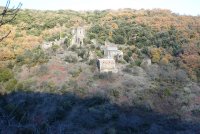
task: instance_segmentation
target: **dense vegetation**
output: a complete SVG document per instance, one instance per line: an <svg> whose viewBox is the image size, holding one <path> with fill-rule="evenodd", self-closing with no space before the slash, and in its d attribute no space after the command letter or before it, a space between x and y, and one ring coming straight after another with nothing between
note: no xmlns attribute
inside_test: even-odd
<svg viewBox="0 0 200 134"><path fill-rule="evenodd" d="M178 66L187 70L193 80L199 79L199 70L200 64L199 60L200 32L200 18L191 16L181 16L174 14L167 10L137 10L125 9L123 10L114 11L110 10L87 12L77 12L68 10L50 11L22 10L17 16L16 21L1 28L1 33L8 29L12 29L12 33L7 40L1 42L1 48L0 60L6 60L15 58L15 57L26 49L30 49L36 45L40 44L44 41L51 41L60 37L66 37L70 38L70 29L76 26L83 25L88 27L86 43L90 43L90 39L96 39L101 44L103 44L105 40L119 44L136 47L136 49L126 53L130 58L132 53L136 53L137 56L142 57L148 56L152 58L153 62L158 63L162 62L168 64L169 62L173 62ZM125 56L128 62L127 57Z"/></svg>
<svg viewBox="0 0 200 134"><path fill-rule="evenodd" d="M113 10L78 12L69 10L49 11L27 10L21 10L18 14L15 21L0 28L0 35L11 29L12 33L0 43L0 133L57 133L100 133L112 134L119 133L173 133L177 132L184 133L194 133L199 131L200 111L200 44L200 16L190 16L178 15L166 10L140 10L124 9L122 10ZM120 70L118 74L106 73L99 74L96 68L96 62L95 58L103 57L101 46L107 41L117 44L124 54L124 60L117 61ZM87 33L84 42L84 46L79 47L75 46L70 46L71 34L71 29L78 26L85 26ZM65 37L63 45L53 44L51 48L45 50L40 46L45 42L50 42ZM152 65L145 65L142 60L150 57Z"/></svg>

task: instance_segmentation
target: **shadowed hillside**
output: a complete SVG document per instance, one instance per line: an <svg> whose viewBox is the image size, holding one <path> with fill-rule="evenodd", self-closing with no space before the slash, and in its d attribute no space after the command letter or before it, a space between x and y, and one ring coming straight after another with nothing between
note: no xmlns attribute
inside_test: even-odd
<svg viewBox="0 0 200 134"><path fill-rule="evenodd" d="M198 133L200 130L200 124L182 121L178 118L171 117L166 115L160 114L149 109L147 109L141 106L134 107L126 106L125 103L122 107L112 103L106 96L98 95L92 96L85 98L81 98L73 94L69 93L61 95L57 94L30 92L14 92L9 94L0 96L0 131L2 134L21 133L72 133L88 134L91 133L98 134L103 133L107 134L136 133L148 133L152 134L167 133Z"/></svg>

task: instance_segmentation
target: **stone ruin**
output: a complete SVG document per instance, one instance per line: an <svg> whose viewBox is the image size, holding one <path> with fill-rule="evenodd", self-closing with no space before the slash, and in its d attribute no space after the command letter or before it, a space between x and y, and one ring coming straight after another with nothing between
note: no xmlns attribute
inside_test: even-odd
<svg viewBox="0 0 200 134"><path fill-rule="evenodd" d="M118 49L117 45L113 44L114 43L105 42L105 45L103 49L104 51L104 56L105 58L109 58L118 60L123 58L123 52L119 50Z"/></svg>
<svg viewBox="0 0 200 134"><path fill-rule="evenodd" d="M101 48L104 52L104 58L100 59L98 59L97 64L97 66L99 70L99 72L108 72L110 71L116 73L118 72L118 69L116 68L116 64L115 60L118 60L123 58L123 52L119 50L118 49L117 45L113 44L114 43L105 42L105 46L101 47Z"/></svg>
<svg viewBox="0 0 200 134"><path fill-rule="evenodd" d="M117 73L118 71L118 69L116 67L115 60L113 59L108 59L104 58L106 59L98 59L97 64L97 65L99 72L103 73L101 72L112 72Z"/></svg>
<svg viewBox="0 0 200 134"><path fill-rule="evenodd" d="M85 35L85 28L83 27L79 27L72 29L72 30L71 34L72 32L72 36L71 45L76 45L80 46L84 44L83 39L84 41Z"/></svg>
<svg viewBox="0 0 200 134"><path fill-rule="evenodd" d="M66 38L60 38L59 40L57 39L53 40L55 41L48 42L44 42L41 46L42 49L45 50L49 49L50 48L54 45L58 45L59 46L63 45Z"/></svg>

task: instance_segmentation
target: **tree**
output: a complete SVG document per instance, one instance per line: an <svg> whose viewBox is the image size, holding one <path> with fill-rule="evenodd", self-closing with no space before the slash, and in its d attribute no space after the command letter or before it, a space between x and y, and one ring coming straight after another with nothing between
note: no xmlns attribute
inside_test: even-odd
<svg viewBox="0 0 200 134"><path fill-rule="evenodd" d="M159 48L153 48L150 50L151 58L153 63L159 63L161 56L161 49Z"/></svg>
<svg viewBox="0 0 200 134"><path fill-rule="evenodd" d="M7 0L6 6L5 6L0 14L0 28L4 25L13 21L16 17L16 16L20 9L22 5L22 3L19 3L17 7L9 8L10 4L10 0ZM12 31L9 31L6 33L1 37L0 38L0 42L8 36L11 32Z"/></svg>
<svg viewBox="0 0 200 134"><path fill-rule="evenodd" d="M114 37L113 35L114 43L119 44L125 44L125 40L123 36L121 35L115 35Z"/></svg>

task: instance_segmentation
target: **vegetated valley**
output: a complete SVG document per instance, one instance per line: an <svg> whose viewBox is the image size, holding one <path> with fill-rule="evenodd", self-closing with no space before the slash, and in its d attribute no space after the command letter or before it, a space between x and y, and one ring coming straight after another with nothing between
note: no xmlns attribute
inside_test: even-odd
<svg viewBox="0 0 200 134"><path fill-rule="evenodd" d="M175 14L168 10L155 9L153 10L142 10L122 9L118 10L90 11L80 12L68 10L50 11L28 10L21 10L14 21L1 27L0 34L3 35L5 31L12 30L11 34L0 43L0 133L25 133L40 133L99 134L103 133L108 134L123 134L142 133L159 134L178 133L183 134L200 133L200 20L200 16L187 16ZM105 41L117 44L118 48L123 52L123 59L115 62L118 69L118 73L99 73L95 63L98 58L103 58L104 54L101 48ZM71 30L79 26L84 27L86 32L83 46L71 45L72 36ZM52 46L45 50L42 45L51 42ZM144 59L150 59L152 64L145 64ZM58 43L60 39L64 39L63 43Z"/></svg>

